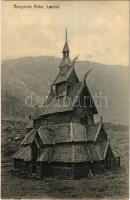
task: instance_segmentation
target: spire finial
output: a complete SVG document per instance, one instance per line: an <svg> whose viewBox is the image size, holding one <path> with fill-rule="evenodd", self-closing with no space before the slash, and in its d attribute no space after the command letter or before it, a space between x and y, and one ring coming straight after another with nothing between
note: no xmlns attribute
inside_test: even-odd
<svg viewBox="0 0 130 200"><path fill-rule="evenodd" d="M67 27L66 29L66 43L67 41Z"/></svg>
<svg viewBox="0 0 130 200"><path fill-rule="evenodd" d="M91 67L85 74L83 80L83 84L85 82L88 75L93 69Z"/></svg>
<svg viewBox="0 0 130 200"><path fill-rule="evenodd" d="M72 66L74 66L77 59L78 59L79 55L75 57L72 62Z"/></svg>

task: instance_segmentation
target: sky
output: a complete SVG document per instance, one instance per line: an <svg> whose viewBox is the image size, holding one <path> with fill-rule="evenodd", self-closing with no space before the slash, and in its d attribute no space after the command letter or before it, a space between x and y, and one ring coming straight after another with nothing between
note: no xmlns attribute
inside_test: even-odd
<svg viewBox="0 0 130 200"><path fill-rule="evenodd" d="M46 2L41 1L37 2L27 1L11 1L13 2L5 1L2 4L2 60L28 56L51 56L60 57L65 40L65 30L67 27L68 33L68 41L70 49L70 53L71 59L79 54L79 60L85 60L94 61L106 64L118 64L127 66L129 61L129 2L125 1L65 1ZM59 9L40 9L36 8L28 9L18 9L14 8L14 3L18 6L23 5L21 6L29 5L34 6L34 4L43 6L59 4Z"/></svg>

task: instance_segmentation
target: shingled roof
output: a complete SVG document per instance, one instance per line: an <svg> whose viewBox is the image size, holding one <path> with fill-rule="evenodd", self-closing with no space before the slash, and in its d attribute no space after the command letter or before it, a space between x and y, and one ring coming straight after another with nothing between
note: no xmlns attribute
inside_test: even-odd
<svg viewBox="0 0 130 200"><path fill-rule="evenodd" d="M69 123L65 124L58 124L52 127L52 128L54 131L54 135L55 135L54 139L54 143L71 142L71 141L78 142L94 142L94 140L98 132L100 127L100 123L93 125L89 125L89 130L88 128L86 129L82 124L76 123Z"/></svg>
<svg viewBox="0 0 130 200"><path fill-rule="evenodd" d="M37 161L43 162L41 161L45 162L50 161L53 155L53 147L47 147L46 149L45 147L43 151L37 159Z"/></svg>
<svg viewBox="0 0 130 200"><path fill-rule="evenodd" d="M89 155L88 154L87 147L82 145L74 145L70 144L72 145L65 145L59 146L55 146L54 151L54 153L51 160L53 162L71 162L69 163L79 162L90 161Z"/></svg>
<svg viewBox="0 0 130 200"><path fill-rule="evenodd" d="M61 62L59 66L60 67L68 66L71 67L72 63L71 64L71 59L68 57L64 57Z"/></svg>
<svg viewBox="0 0 130 200"><path fill-rule="evenodd" d="M101 123L89 126L89 129L86 130L84 126L80 124L76 123L68 123L66 124L60 124L55 125L51 128L55 131L53 131L53 145L54 143L53 150L53 155L51 152L52 158L48 160L51 162L53 161L62 162L79 162L92 161L96 161L103 160L108 147L108 142L98 143L95 146L94 140L98 132L99 130L100 132ZM93 141L93 144L89 145L87 144L89 143L84 143L89 141ZM77 143L73 144L70 142L79 142ZM62 143L62 145L55 145L59 143ZM50 156L49 152L49 148L47 152ZM82 141L83 143L78 143ZM92 137L89 136L92 135ZM52 148L51 151L52 153ZM44 156L44 151L43 154ZM46 151L45 154L46 156Z"/></svg>
<svg viewBox="0 0 130 200"><path fill-rule="evenodd" d="M101 123L96 123L98 124L92 124L87 126L86 129L87 137L87 141L94 141L96 136L100 130L101 128Z"/></svg>
<svg viewBox="0 0 130 200"><path fill-rule="evenodd" d="M89 125L89 130L88 128L86 129L82 124L76 123L72 123L57 124L48 126L40 126L39 130L38 128L38 133L40 137L42 142L43 142L43 145L48 144L52 144L65 143L74 141L75 142L90 142L90 141L94 142L95 136L97 135L97 131L99 131L100 123L93 125Z"/></svg>
<svg viewBox="0 0 130 200"><path fill-rule="evenodd" d="M70 142L75 141L87 141L86 133L85 128L84 126L76 123L66 123L64 124L58 124L51 126L40 126L39 130L38 128L38 133L40 137L43 144L43 145L50 144L54 144Z"/></svg>
<svg viewBox="0 0 130 200"><path fill-rule="evenodd" d="M85 144L74 144L70 143L69 145L59 145L52 147L54 148L49 148L45 149L41 155L38 159L38 161L42 161L47 162L45 161L54 162L65 162L74 163L90 161L90 162L95 161L97 161L102 160L102 159L99 154L95 146L91 147Z"/></svg>
<svg viewBox="0 0 130 200"><path fill-rule="evenodd" d="M105 158L100 155L101 151L94 146L92 146L92 147L85 144L75 144L70 143L70 145L59 145L52 147L47 147L43 149L43 151L37 159L37 161L50 162L67 162L74 163L90 161L97 161L102 160ZM25 147L21 147L12 157L13 159L17 159L26 161L30 161L31 159L31 147L29 146ZM105 151L106 146L106 145L103 146L105 147L103 150Z"/></svg>
<svg viewBox="0 0 130 200"><path fill-rule="evenodd" d="M121 155L120 152L116 151L118 150L112 147L112 150L115 158L121 157L119 156Z"/></svg>
<svg viewBox="0 0 130 200"><path fill-rule="evenodd" d="M41 108L37 111L37 115L34 115L33 118L34 119L40 118L41 116L64 112L73 111L75 107L77 99L80 98L81 93L84 87L83 83L81 82L79 82L77 83L71 87L70 88L68 92L67 96L65 96L58 98L51 92L46 101L43 108ZM93 106L89 108L93 111L93 113L97 114L97 110L95 105L93 101ZM90 98L91 96L89 92Z"/></svg>
<svg viewBox="0 0 130 200"><path fill-rule="evenodd" d="M67 81L72 73L73 72L74 72L77 78L78 79L77 75L75 71L74 67L69 67L71 68L65 68L60 70L56 78L57 79L55 79L53 84L56 84Z"/></svg>
<svg viewBox="0 0 130 200"><path fill-rule="evenodd" d="M36 134L38 134L44 146L45 145L61 143L72 142L72 141L77 142L94 142L95 140L95 138L99 131L100 131L101 125L100 123L91 125L88 125L86 129L82 124L76 123L72 123L73 122L69 123L59 124L44 126L43 125L38 128L38 130L34 129L32 130L27 134L26 135L24 139L21 143L22 146L26 146L32 144L36 137Z"/></svg>
<svg viewBox="0 0 130 200"><path fill-rule="evenodd" d="M44 145L47 144L53 144L54 140L54 135L52 129L48 129L50 128L44 126L40 126L39 130L38 128L38 133L42 142Z"/></svg>
<svg viewBox="0 0 130 200"><path fill-rule="evenodd" d="M55 113L59 113L64 112L73 111L74 105L74 100L77 95L79 88L80 90L81 84L82 83L78 83L76 84L72 87L70 89L67 96L62 96L64 97L56 98L58 97L54 95L53 92L51 92L47 99L45 104L43 108L40 108L38 112L37 111L37 115L32 118L36 119L44 115L47 115Z"/></svg>
<svg viewBox="0 0 130 200"><path fill-rule="evenodd" d="M30 146L24 147L22 146L12 157L13 159L17 159L26 161L30 161L31 159L31 147Z"/></svg>
<svg viewBox="0 0 130 200"><path fill-rule="evenodd" d="M30 144L35 140L38 134L43 144L43 150L37 160L37 161L52 162L54 161L59 162L83 162L88 161L92 162L93 161L104 160L109 146L109 141L107 141L99 142L95 143L95 137L98 136L102 126L102 122L93 125L89 125L88 124L87 129L81 124L77 123L71 123L62 124L58 124L47 126L40 126L40 127L37 131L34 129L29 132L25 137L25 139L21 142L22 146L13 156L13 158L29 161L31 158L31 148ZM93 143L87 143L91 141ZM48 145L53 145L51 146Z"/></svg>
<svg viewBox="0 0 130 200"><path fill-rule="evenodd" d="M27 145L32 144L33 140L34 141L36 134L37 130L36 132L36 129L33 129L27 134L26 135L22 142L21 141L21 145Z"/></svg>
<svg viewBox="0 0 130 200"><path fill-rule="evenodd" d="M55 137L54 135L54 143L56 144L57 143L70 142L71 141L71 137L70 132L71 132L70 127L70 123L66 123L68 124L55 125L53 128Z"/></svg>

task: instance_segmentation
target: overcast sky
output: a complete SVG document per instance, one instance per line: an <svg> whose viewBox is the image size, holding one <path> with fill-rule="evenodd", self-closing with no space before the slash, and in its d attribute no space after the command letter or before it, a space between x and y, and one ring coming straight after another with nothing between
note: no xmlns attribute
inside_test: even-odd
<svg viewBox="0 0 130 200"><path fill-rule="evenodd" d="M3 2L2 9L3 13L2 18L2 59L9 59L26 56L43 56L47 55L51 56L62 57L61 53L64 43L66 26L68 30L68 40L72 58L77 55L80 55L79 60L87 60L110 64L115 64L128 65L128 19L129 21L128 12L128 2L118 1L89 1L82 1L54 2L43 2L43 1L35 3L46 6L48 4L50 5L59 4L60 8L51 10L45 9L14 9L12 4L23 5L34 5L33 1L27 2L18 2Z"/></svg>

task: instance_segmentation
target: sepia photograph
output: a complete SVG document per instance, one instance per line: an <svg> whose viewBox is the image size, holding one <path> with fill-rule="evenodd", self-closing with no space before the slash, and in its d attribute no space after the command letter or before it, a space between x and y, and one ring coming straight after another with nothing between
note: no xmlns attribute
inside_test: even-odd
<svg viewBox="0 0 130 200"><path fill-rule="evenodd" d="M84 199L91 200L95 199L114 200L125 200L129 199L129 1L123 1L38 1L6 0L1 3L2 18L1 23L2 30L1 67L1 199Z"/></svg>

